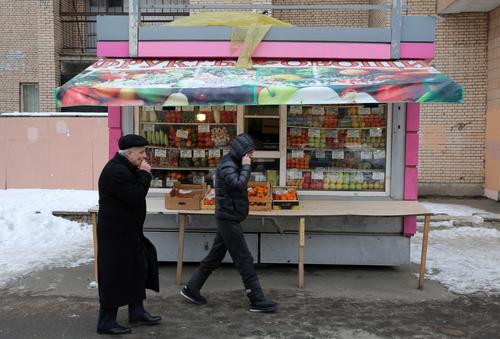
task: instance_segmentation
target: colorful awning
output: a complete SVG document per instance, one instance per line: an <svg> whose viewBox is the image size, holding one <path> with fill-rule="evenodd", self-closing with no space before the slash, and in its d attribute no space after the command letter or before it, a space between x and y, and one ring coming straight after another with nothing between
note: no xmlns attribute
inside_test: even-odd
<svg viewBox="0 0 500 339"><path fill-rule="evenodd" d="M179 60L127 59L100 59L78 75L55 91L58 106L96 105L103 106L152 106L225 105L334 104L364 103L414 102L425 103L463 103L463 88L423 61L366 61L298 60L262 61L254 60L254 67L248 70L235 67L236 60Z"/></svg>

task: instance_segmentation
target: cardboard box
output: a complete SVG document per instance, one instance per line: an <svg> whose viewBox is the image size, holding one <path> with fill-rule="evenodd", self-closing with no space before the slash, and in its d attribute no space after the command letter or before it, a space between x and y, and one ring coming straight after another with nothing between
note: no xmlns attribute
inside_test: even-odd
<svg viewBox="0 0 500 339"><path fill-rule="evenodd" d="M249 198L249 209L253 211L264 211L272 209L272 204L271 187L269 182L248 182ZM252 189L259 186L265 186L267 189L267 196L262 197L249 196Z"/></svg>
<svg viewBox="0 0 500 339"><path fill-rule="evenodd" d="M272 206L272 210L293 209L299 209L300 204L299 203L296 187L290 186L277 186L272 188L273 199ZM283 193L290 193L294 193L296 199L289 199L285 196L286 199L283 199Z"/></svg>
<svg viewBox="0 0 500 339"><path fill-rule="evenodd" d="M201 201L205 195L207 190L207 186L205 183L199 185L181 184L176 182L170 192L165 195L165 205L166 209L177 210L200 210L201 206Z"/></svg>

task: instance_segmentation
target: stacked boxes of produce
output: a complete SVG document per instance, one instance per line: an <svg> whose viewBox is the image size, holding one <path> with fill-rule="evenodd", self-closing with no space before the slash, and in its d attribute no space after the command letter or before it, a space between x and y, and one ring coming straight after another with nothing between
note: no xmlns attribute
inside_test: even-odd
<svg viewBox="0 0 500 339"><path fill-rule="evenodd" d="M288 209L299 209L299 202L296 187L272 187L273 203L273 210Z"/></svg>
<svg viewBox="0 0 500 339"><path fill-rule="evenodd" d="M287 185L303 190L369 191L385 191L385 185L387 118L387 105L365 105L289 106L287 120Z"/></svg>
<svg viewBox="0 0 500 339"><path fill-rule="evenodd" d="M272 210L272 204L271 187L269 182L248 182L248 190L249 204L250 210Z"/></svg>

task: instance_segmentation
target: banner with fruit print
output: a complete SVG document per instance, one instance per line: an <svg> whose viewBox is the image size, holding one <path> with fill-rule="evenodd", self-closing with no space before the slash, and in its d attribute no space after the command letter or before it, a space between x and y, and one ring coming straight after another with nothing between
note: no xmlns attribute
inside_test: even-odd
<svg viewBox="0 0 500 339"><path fill-rule="evenodd" d="M253 69L235 68L236 60L164 60L142 59L101 59L54 91L58 107L85 105L112 106L154 106L257 105L275 105L377 103L402 102L437 103L463 103L463 87L454 82L425 62L409 60L391 61L373 61L269 60L254 60Z"/></svg>

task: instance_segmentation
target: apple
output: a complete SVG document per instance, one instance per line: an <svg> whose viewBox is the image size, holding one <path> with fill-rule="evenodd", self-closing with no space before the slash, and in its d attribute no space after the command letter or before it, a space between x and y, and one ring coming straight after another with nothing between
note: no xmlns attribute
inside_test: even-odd
<svg viewBox="0 0 500 339"><path fill-rule="evenodd" d="M270 87L262 88L258 96L258 104L263 105L279 104L283 104L287 103L290 98L297 92L297 88L289 86L287 87L278 87L272 86Z"/></svg>
<svg viewBox="0 0 500 339"><path fill-rule="evenodd" d="M163 106L188 106L189 102L187 96L179 92L177 93L172 93L163 104Z"/></svg>
<svg viewBox="0 0 500 339"><path fill-rule="evenodd" d="M316 104L320 102L324 104L337 103L341 102L339 95L332 89L328 87L305 87L297 90L290 98L286 103L289 104Z"/></svg>

